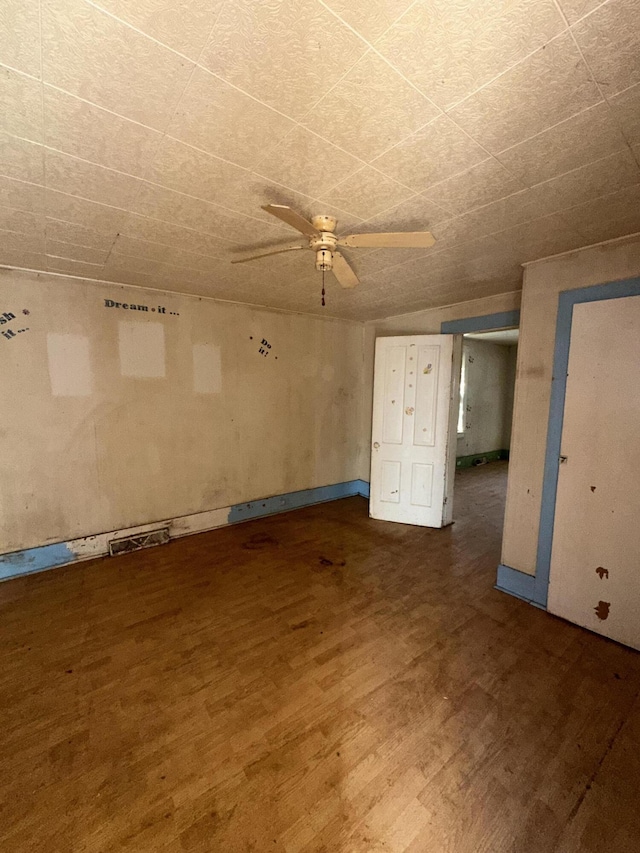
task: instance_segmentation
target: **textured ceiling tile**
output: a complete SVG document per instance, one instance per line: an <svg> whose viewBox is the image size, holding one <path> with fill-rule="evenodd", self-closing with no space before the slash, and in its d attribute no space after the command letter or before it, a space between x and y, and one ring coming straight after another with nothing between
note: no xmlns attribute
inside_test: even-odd
<svg viewBox="0 0 640 853"><path fill-rule="evenodd" d="M376 46L397 68L442 108L448 108L511 67L564 29L564 22L553 0L521 0L517 2L496 2L492 0L463 0L459 3L448 0L419 0L388 32Z"/></svg>
<svg viewBox="0 0 640 853"><path fill-rule="evenodd" d="M500 233L498 238L507 249L516 249L519 259L523 262L570 250L584 245L584 238L573 225L573 220L565 214L557 213L515 226Z"/></svg>
<svg viewBox="0 0 640 853"><path fill-rule="evenodd" d="M114 242L112 251L124 255L137 258L147 258L154 261L164 262L173 248L169 245L137 239L126 234L118 234L117 238Z"/></svg>
<svg viewBox="0 0 640 853"><path fill-rule="evenodd" d="M103 265L107 259L109 252L108 248L101 249L77 245L65 242L58 241L47 237L46 242L46 251L47 255L93 264Z"/></svg>
<svg viewBox="0 0 640 853"><path fill-rule="evenodd" d="M640 83L628 89L611 98L609 102L614 111L615 117L620 124L623 132L628 141L633 144L640 143Z"/></svg>
<svg viewBox="0 0 640 853"><path fill-rule="evenodd" d="M509 171L516 175L526 184L535 184L599 159L626 147L624 138L612 118L610 107L602 103L518 145L501 152L497 157Z"/></svg>
<svg viewBox="0 0 640 853"><path fill-rule="evenodd" d="M42 84L38 81L6 68L0 66L0 129L9 133L37 142L41 142L43 138L42 124L41 93Z"/></svg>
<svg viewBox="0 0 640 853"><path fill-rule="evenodd" d="M361 35L366 41L372 42L379 38L410 6L414 0L354 0L324 0L325 4Z"/></svg>
<svg viewBox="0 0 640 853"><path fill-rule="evenodd" d="M367 45L315 0L282 0L266 3L253 0L236 0L226 3L200 59L200 63L225 79L287 115L296 118L305 113L357 60L366 50Z"/></svg>
<svg viewBox="0 0 640 853"><path fill-rule="evenodd" d="M148 180L165 187L225 206L238 198L238 186L245 174L244 170L235 165L193 148L165 136L147 173Z"/></svg>
<svg viewBox="0 0 640 853"><path fill-rule="evenodd" d="M364 219L369 218L387 209L396 205L414 195L413 191L404 187L370 167L366 166L334 187L320 199L330 202L351 213Z"/></svg>
<svg viewBox="0 0 640 853"><path fill-rule="evenodd" d="M397 181L421 191L486 159L487 153L446 116L441 116L403 141L374 161L373 165Z"/></svg>
<svg viewBox="0 0 640 853"><path fill-rule="evenodd" d="M611 96L632 85L640 82L640 6L637 0L609 0L573 27L575 38L594 74L595 78L607 96Z"/></svg>
<svg viewBox="0 0 640 853"><path fill-rule="evenodd" d="M83 199L53 190L47 189L44 196L44 210L47 216L73 224L92 231L111 233L117 231L126 218L126 212L116 208ZM72 239L58 238L70 242L79 242Z"/></svg>
<svg viewBox="0 0 640 853"><path fill-rule="evenodd" d="M107 261L104 266L105 275L109 278L119 274L125 275L130 274L152 275L160 268L158 263L147 258L141 259L123 255L111 252Z"/></svg>
<svg viewBox="0 0 640 853"><path fill-rule="evenodd" d="M114 114L60 91L44 85L45 138L47 146L95 163L133 175L142 176L162 137L159 132Z"/></svg>
<svg viewBox="0 0 640 853"><path fill-rule="evenodd" d="M547 188L557 200L557 210L581 204L595 198L613 193L632 185L640 183L640 169L629 150L624 149L605 158L572 171L533 188L533 190Z"/></svg>
<svg viewBox="0 0 640 853"><path fill-rule="evenodd" d="M221 9L225 0L149 0L96 0L96 4L155 39L183 54L195 60L202 49Z"/></svg>
<svg viewBox="0 0 640 853"><path fill-rule="evenodd" d="M168 134L188 144L245 167L252 167L294 127L294 122L198 66L194 72L180 101L173 119L167 130Z"/></svg>
<svg viewBox="0 0 640 853"><path fill-rule="evenodd" d="M322 138L298 125L293 131L284 138L274 151L256 165L255 170L258 174L294 190L312 197L318 197L339 181L343 180L361 167L362 163Z"/></svg>
<svg viewBox="0 0 640 853"><path fill-rule="evenodd" d="M0 229L4 231L9 231L27 234L36 233L44 234L44 219L42 214L17 209L9 207L0 207Z"/></svg>
<svg viewBox="0 0 640 853"><path fill-rule="evenodd" d="M148 242L163 243L170 246L180 246L186 250L215 257L223 257L227 255L230 249L230 244L212 235L207 235L176 225L137 215L131 214L119 230L124 235Z"/></svg>
<svg viewBox="0 0 640 853"><path fill-rule="evenodd" d="M93 264L69 258L65 258L47 255L46 258L46 269L52 271L66 273L71 275L89 278L102 278L103 264Z"/></svg>
<svg viewBox="0 0 640 853"><path fill-rule="evenodd" d="M409 230L414 231L429 230L436 224L450 218L451 214L443 209L423 195L418 194L404 202L373 217L358 227L356 231L370 231L374 230L387 231Z"/></svg>
<svg viewBox="0 0 640 853"><path fill-rule="evenodd" d="M33 143L0 131L0 174L10 178L38 184L42 184L44 179L44 148L39 144Z"/></svg>
<svg viewBox="0 0 640 853"><path fill-rule="evenodd" d="M215 234L231 242L242 243L284 239L291 233L285 225L272 218L272 222L249 217L201 200L175 192L153 184L144 183L135 201L131 206L132 212L173 223L207 234Z"/></svg>
<svg viewBox="0 0 640 853"><path fill-rule="evenodd" d="M426 256L428 250L420 249L381 249L370 253L358 253L356 249L350 253L349 258L352 262L359 276L363 277L374 276L385 270L393 269L394 281L397 274L401 277L407 274L407 270L399 268L415 260Z"/></svg>
<svg viewBox="0 0 640 853"><path fill-rule="evenodd" d="M602 4L603 0L559 0L559 4L571 25Z"/></svg>
<svg viewBox="0 0 640 853"><path fill-rule="evenodd" d="M114 229L110 232L93 230L74 223L66 222L48 217L45 221L45 227L47 242L52 242L108 252L116 239L117 233Z"/></svg>
<svg viewBox="0 0 640 853"><path fill-rule="evenodd" d="M429 199L455 214L459 214L509 195L523 188L523 183L513 176L495 159L490 158L466 171L430 188L424 195Z"/></svg>
<svg viewBox="0 0 640 853"><path fill-rule="evenodd" d="M440 111L377 55L370 50L302 121L308 127L363 160L370 161L437 116Z"/></svg>
<svg viewBox="0 0 640 853"><path fill-rule="evenodd" d="M129 118L159 129L165 128L193 67L191 63L81 0L42 0L43 73L45 81Z"/></svg>
<svg viewBox="0 0 640 853"><path fill-rule="evenodd" d="M45 153L46 183L48 188L64 192L103 204L126 208L133 200L140 184L139 180L130 176L47 148Z"/></svg>
<svg viewBox="0 0 640 853"><path fill-rule="evenodd" d="M35 233L26 234L7 231L0 231L0 247L4 250L19 252L26 252L36 254L43 254L45 243L44 235Z"/></svg>
<svg viewBox="0 0 640 853"><path fill-rule="evenodd" d="M610 239L640 231L640 186L635 185L612 194L573 208L565 213L571 216L575 226L589 242L597 242Z"/></svg>
<svg viewBox="0 0 640 853"><path fill-rule="evenodd" d="M9 207L31 211L40 211L43 209L44 197L44 189L41 185L36 185L0 176L0 204Z"/></svg>
<svg viewBox="0 0 640 853"><path fill-rule="evenodd" d="M456 122L493 154L520 142L602 100L601 96L569 33L565 33L553 41L451 110L450 115Z"/></svg>
<svg viewBox="0 0 640 853"><path fill-rule="evenodd" d="M40 77L40 18L39 3L35 0L2 0L0 7L0 62L36 77Z"/></svg>
<svg viewBox="0 0 640 853"><path fill-rule="evenodd" d="M0 264L11 267L16 267L34 270L43 270L45 267L45 257L43 253L34 253L27 250L5 246L0 242Z"/></svg>

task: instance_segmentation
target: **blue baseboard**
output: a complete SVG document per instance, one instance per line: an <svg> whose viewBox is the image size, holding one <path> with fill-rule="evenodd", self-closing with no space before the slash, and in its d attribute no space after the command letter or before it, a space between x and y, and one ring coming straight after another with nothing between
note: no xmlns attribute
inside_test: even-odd
<svg viewBox="0 0 640 853"><path fill-rule="evenodd" d="M176 525L176 519L159 521L154 526L170 526L172 537L213 529L230 524L348 497L359 495L368 498L370 485L361 479L285 494L180 518L180 525ZM65 542L46 545L0 555L0 581L57 567L81 560L101 557L108 553L108 540L122 536L133 529L129 527L129 531L115 531ZM207 517L204 525L201 520L203 514ZM190 519L197 523L190 526ZM88 541L92 547L87 548Z"/></svg>
<svg viewBox="0 0 640 853"><path fill-rule="evenodd" d="M63 565L74 561L78 558L66 543L57 543L6 554L0 555L0 580L41 571Z"/></svg>
<svg viewBox="0 0 640 853"><path fill-rule="evenodd" d="M535 603L535 577L502 564L498 566L495 588L499 590L514 596L530 603Z"/></svg>
<svg viewBox="0 0 640 853"><path fill-rule="evenodd" d="M369 497L369 484L359 480L354 480L333 485L298 491L250 502L239 504L231 507L229 513L228 520L230 524L251 519L275 514L320 503L358 495Z"/></svg>

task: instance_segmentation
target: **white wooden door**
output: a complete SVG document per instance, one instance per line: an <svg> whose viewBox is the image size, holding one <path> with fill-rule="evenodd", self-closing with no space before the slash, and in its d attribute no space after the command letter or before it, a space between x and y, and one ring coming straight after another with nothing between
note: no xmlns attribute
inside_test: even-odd
<svg viewBox="0 0 640 853"><path fill-rule="evenodd" d="M453 485L456 443L455 439L461 336L445 335L382 337L377 339L375 357L370 498L370 514L373 518L431 527L440 527L452 521Z"/></svg>
<svg viewBox="0 0 640 853"><path fill-rule="evenodd" d="M640 296L574 305L567 380L559 472L550 573L548 609L555 614L640 650Z"/></svg>

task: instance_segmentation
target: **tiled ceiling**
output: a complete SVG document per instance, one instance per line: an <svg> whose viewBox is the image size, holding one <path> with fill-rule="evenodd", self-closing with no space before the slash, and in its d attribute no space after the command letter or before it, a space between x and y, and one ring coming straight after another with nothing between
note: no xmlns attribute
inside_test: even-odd
<svg viewBox="0 0 640 853"><path fill-rule="evenodd" d="M325 212L337 216L339 232L430 229L438 241L431 250L353 250L345 252L361 278L361 286L349 292L329 281L325 314L364 320L520 289L522 262L640 231L640 1L634 0L236 0L2 0L0 11L0 264L153 287L319 314L320 281L311 252L284 254L246 265L230 265L243 250L293 241L298 235L260 209L268 201L292 206L307 216Z"/></svg>

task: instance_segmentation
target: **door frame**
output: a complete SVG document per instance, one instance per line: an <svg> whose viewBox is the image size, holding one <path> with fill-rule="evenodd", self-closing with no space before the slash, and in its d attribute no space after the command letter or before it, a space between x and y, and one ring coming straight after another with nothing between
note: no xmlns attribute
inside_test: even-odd
<svg viewBox="0 0 640 853"><path fill-rule="evenodd" d="M471 332L479 332L490 331L507 328L520 327L520 309L507 311L441 322L441 333L452 334L463 334ZM496 588L510 593L530 601L529 588L535 578L500 564L498 570Z"/></svg>
<svg viewBox="0 0 640 853"><path fill-rule="evenodd" d="M555 343L543 481L535 578L531 576L531 602L546 610L547 604L560 458L573 313L573 308L577 304L636 296L640 295L640 276L586 287L559 292Z"/></svg>

